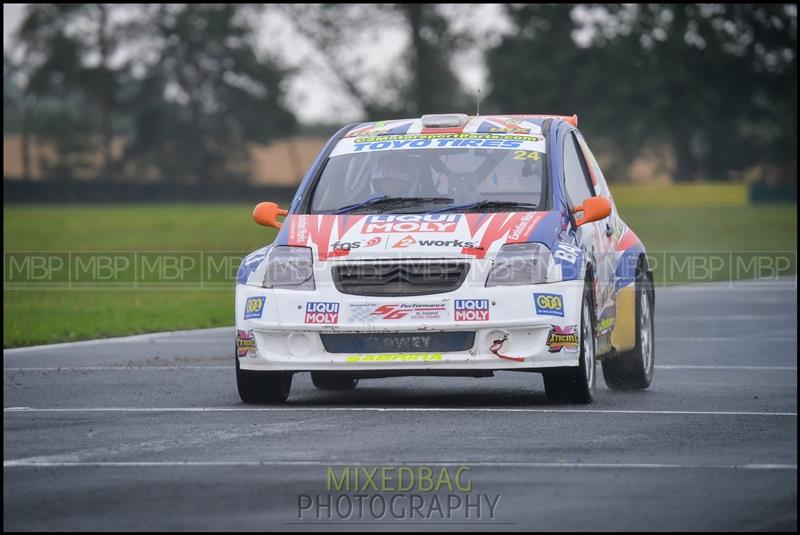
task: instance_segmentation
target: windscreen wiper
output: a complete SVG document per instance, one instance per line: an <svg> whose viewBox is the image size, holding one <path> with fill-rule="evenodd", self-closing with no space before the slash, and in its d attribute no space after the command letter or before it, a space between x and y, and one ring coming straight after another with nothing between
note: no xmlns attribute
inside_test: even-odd
<svg viewBox="0 0 800 535"><path fill-rule="evenodd" d="M437 213L461 210L489 209L494 208L504 208L508 207L517 208L522 208L527 210L531 210L537 208L537 204L513 201L503 201L483 200L477 202L458 205L453 205L430 211L429 213Z"/></svg>
<svg viewBox="0 0 800 535"><path fill-rule="evenodd" d="M363 207L380 206L390 206L417 203L452 203L454 199L446 197L403 197L383 195L369 198L362 202L342 207L332 212L335 214L341 214L350 212Z"/></svg>

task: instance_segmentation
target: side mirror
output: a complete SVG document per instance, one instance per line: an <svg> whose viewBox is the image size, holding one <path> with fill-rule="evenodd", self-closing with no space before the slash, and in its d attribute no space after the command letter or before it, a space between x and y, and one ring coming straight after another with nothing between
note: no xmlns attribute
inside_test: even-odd
<svg viewBox="0 0 800 535"><path fill-rule="evenodd" d="M278 216L286 216L288 211L279 207L275 202L263 202L258 204L257 204L253 212L253 218L255 222L261 225L280 229L282 222L277 219Z"/></svg>
<svg viewBox="0 0 800 535"><path fill-rule="evenodd" d="M603 219L610 215L612 207L610 202L606 197L595 196L587 199L580 205L576 207L573 211L576 216L576 225L578 226ZM577 215L579 212L583 212L583 217L578 218Z"/></svg>

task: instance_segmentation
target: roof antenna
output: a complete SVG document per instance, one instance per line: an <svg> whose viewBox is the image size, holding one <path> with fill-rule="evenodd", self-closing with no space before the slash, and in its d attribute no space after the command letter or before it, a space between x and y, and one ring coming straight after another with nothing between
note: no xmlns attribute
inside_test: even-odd
<svg viewBox="0 0 800 535"><path fill-rule="evenodd" d="M477 89L476 104L477 109L476 114L476 116L480 116L480 109L481 93L481 89L479 88Z"/></svg>

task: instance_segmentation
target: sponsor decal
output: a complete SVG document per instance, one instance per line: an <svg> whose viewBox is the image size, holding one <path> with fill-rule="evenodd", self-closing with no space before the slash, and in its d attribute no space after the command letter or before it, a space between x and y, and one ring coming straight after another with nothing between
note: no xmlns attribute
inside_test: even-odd
<svg viewBox="0 0 800 535"><path fill-rule="evenodd" d="M334 324L338 323L339 317L339 308L340 304L337 302L308 302L306 305L306 309L304 323L311 324Z"/></svg>
<svg viewBox="0 0 800 535"><path fill-rule="evenodd" d="M437 247L442 248L453 247L462 249L466 248L471 249L483 249L476 242L470 241L465 241L457 239L445 240L427 240L423 239L417 240L411 235L407 235L392 246L392 248L405 248L410 246L425 247Z"/></svg>
<svg viewBox="0 0 800 535"><path fill-rule="evenodd" d="M547 315L564 317L563 301L563 297L557 294L539 293L534 293L534 300L536 312L539 315Z"/></svg>
<svg viewBox="0 0 800 535"><path fill-rule="evenodd" d="M363 233L388 233L435 232L450 233L454 232L461 217L459 214L378 214L368 216L362 228Z"/></svg>
<svg viewBox="0 0 800 535"><path fill-rule="evenodd" d="M383 237L377 236L366 240L346 242L342 241L337 241L332 244L329 256L346 256L352 250L362 248L367 248L375 246L381 243Z"/></svg>
<svg viewBox="0 0 800 535"><path fill-rule="evenodd" d="M392 248L405 248L418 243L411 235L407 235L392 246Z"/></svg>
<svg viewBox="0 0 800 535"><path fill-rule="evenodd" d="M367 240L348 242L344 242L340 241L334 242L331 246L332 250L350 250L354 249L372 247L379 244L382 241L382 237L378 236Z"/></svg>
<svg viewBox="0 0 800 535"><path fill-rule="evenodd" d="M454 315L455 321L489 321L489 303L488 299L456 299L454 302Z"/></svg>
<svg viewBox="0 0 800 535"><path fill-rule="evenodd" d="M552 325L547 338L546 345L548 346L549 352L554 353L560 352L562 349L566 352L577 352L579 342L576 325L560 327L556 325Z"/></svg>
<svg viewBox="0 0 800 535"><path fill-rule="evenodd" d="M240 358L248 356L255 357L256 355L256 345L252 329L249 331L237 330L236 340L237 356Z"/></svg>
<svg viewBox="0 0 800 535"><path fill-rule="evenodd" d="M598 331L601 332L607 331L609 329L613 326L615 322L615 318L611 317L603 319L599 324L598 327Z"/></svg>
<svg viewBox="0 0 800 535"><path fill-rule="evenodd" d="M246 300L244 318L245 319L261 318L263 311L266 297L262 296L257 297L250 297Z"/></svg>
<svg viewBox="0 0 800 535"><path fill-rule="evenodd" d="M331 153L331 157L347 154L362 153L391 150L458 148L472 148L537 151L544 152L546 147L542 136L519 134L487 133L437 133L404 134L399 132L395 135L386 131L373 131L371 136L351 137L340 140Z"/></svg>
<svg viewBox="0 0 800 535"><path fill-rule="evenodd" d="M577 261L581 251L580 248L563 242L561 242L553 253L553 257L559 261L571 264L575 264Z"/></svg>
<svg viewBox="0 0 800 535"><path fill-rule="evenodd" d="M471 238L477 236L483 232L480 242L476 248L465 247L461 252L473 255L477 258L483 258L490 247L495 243L499 241L506 243L520 242L525 241L535 228L543 216L542 212L510 212L508 213L484 214L469 214L465 215ZM509 239L512 232L517 237L513 240Z"/></svg>
<svg viewBox="0 0 800 535"><path fill-rule="evenodd" d="M407 320L420 321L439 320L445 318L447 309L445 304L422 304L413 303L409 304L349 304L350 317L350 321L357 322L368 322L376 320Z"/></svg>
<svg viewBox="0 0 800 535"><path fill-rule="evenodd" d="M351 363L360 362L376 362L397 361L404 362L427 361L443 361L443 356L439 353L390 353L386 354L364 355L351 355L346 357L345 362Z"/></svg>

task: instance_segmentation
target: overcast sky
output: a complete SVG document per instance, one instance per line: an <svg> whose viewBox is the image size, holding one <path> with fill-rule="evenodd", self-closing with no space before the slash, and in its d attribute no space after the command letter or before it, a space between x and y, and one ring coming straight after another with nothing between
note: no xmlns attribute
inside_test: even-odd
<svg viewBox="0 0 800 535"><path fill-rule="evenodd" d="M331 85L332 77L322 72L305 72L294 77L289 84L288 104L302 122L342 122L359 119L359 108L346 94ZM274 18L259 25L262 29L259 36L259 44L277 53L289 64L297 64L309 55L310 47L291 30L289 25ZM494 4L473 5L468 7L462 4L459 9L467 9L469 13L465 23L478 30L491 32L496 41L508 25L502 14L500 5ZM474 51L455 58L454 68L465 89L473 93L480 87L486 92L485 70L480 52ZM370 46L371 55L365 59L377 69L387 66L387 57L396 56L399 49L398 42L403 36L386 32L381 41ZM10 36L17 28L22 18L25 4L3 4L4 49L8 47ZM443 112L470 112L473 110L439 110Z"/></svg>

